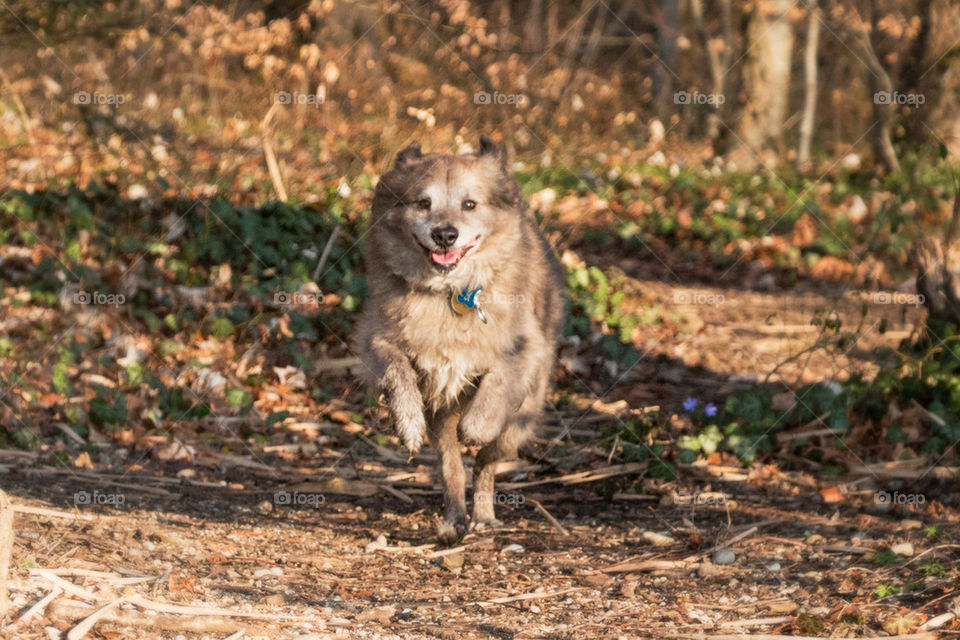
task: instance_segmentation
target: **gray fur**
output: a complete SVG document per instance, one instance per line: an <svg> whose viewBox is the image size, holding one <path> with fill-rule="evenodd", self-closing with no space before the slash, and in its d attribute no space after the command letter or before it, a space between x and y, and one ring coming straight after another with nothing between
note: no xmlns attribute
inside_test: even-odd
<svg viewBox="0 0 960 640"><path fill-rule="evenodd" d="M444 492L444 519L439 531L441 542L451 544L463 536L467 526L464 473L460 445L480 446L475 465L472 527L495 524L493 489L495 462L512 457L538 424L549 385L556 342L560 333L563 312L561 267L531 215L523 207L519 187L506 171L501 149L484 135L477 155L423 154L416 142L399 153L394 168L383 176L376 187L366 251L367 277L372 292L357 327L357 349L366 366L367 381L385 395L399 439L414 454L428 438L439 453ZM472 311L459 316L450 305L451 293L483 286L479 298L488 322ZM447 255L431 237L431 231L451 225L460 233ZM461 255L454 267L437 263Z"/></svg>

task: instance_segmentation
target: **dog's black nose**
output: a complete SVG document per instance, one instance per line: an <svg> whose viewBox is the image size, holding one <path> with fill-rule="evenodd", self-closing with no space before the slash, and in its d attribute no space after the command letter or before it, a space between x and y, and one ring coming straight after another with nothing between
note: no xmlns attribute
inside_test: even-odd
<svg viewBox="0 0 960 640"><path fill-rule="evenodd" d="M438 247L445 249L451 247L457 240L459 233L456 227L447 224L446 226L433 228L430 235Z"/></svg>

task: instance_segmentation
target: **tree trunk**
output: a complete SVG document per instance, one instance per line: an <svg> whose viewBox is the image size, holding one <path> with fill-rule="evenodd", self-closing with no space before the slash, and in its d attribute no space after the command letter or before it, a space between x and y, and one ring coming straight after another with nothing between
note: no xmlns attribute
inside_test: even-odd
<svg viewBox="0 0 960 640"><path fill-rule="evenodd" d="M542 25L543 21L542 0L532 0L527 7L528 13L524 28L527 50L539 52L543 49L543 34Z"/></svg>
<svg viewBox="0 0 960 640"><path fill-rule="evenodd" d="M598 12L595 17L594 23L587 41L587 46L582 59L582 67L590 67L596 59L606 25L608 17L613 10L609 5L604 5Z"/></svg>
<svg viewBox="0 0 960 640"><path fill-rule="evenodd" d="M740 126L740 138L750 154L740 151L741 160L764 151L778 148L782 138L782 129L787 113L791 71L791 61L794 42L793 26L788 15L795 5L795 0L759 0L748 27L747 54L744 67L746 102Z"/></svg>
<svg viewBox="0 0 960 640"><path fill-rule="evenodd" d="M679 2L675 0L661 0L661 20L658 39L658 53L659 63L656 69L656 83L654 89L656 93L656 110L659 117L665 122L669 122L669 116L676 111L676 105L674 101L674 81L677 58L677 46L679 14Z"/></svg>
<svg viewBox="0 0 960 640"><path fill-rule="evenodd" d="M929 54L933 32L933 0L919 0L917 7L917 15L920 22L920 27L900 70L898 77L904 82L910 84L904 89L909 89L915 94L924 94L927 110L933 105L945 73L929 73L930 67ZM924 123L924 118L930 115L922 109L912 108L905 123L905 137L910 140L921 140L929 137L928 123Z"/></svg>
<svg viewBox="0 0 960 640"><path fill-rule="evenodd" d="M605 11L605 6L598 6L588 0L583 0L581 8L577 13L571 26L567 28L565 37L567 40L564 50L564 55L565 67L572 72L572 68L576 65L576 56L581 44L581 38L587 22L587 17L596 5L598 11Z"/></svg>
<svg viewBox="0 0 960 640"><path fill-rule="evenodd" d="M812 139L817 98L817 80L818 68L817 59L821 21L816 0L812 1L809 10L808 25L804 58L805 97L796 162L799 170L805 170L810 160L810 149Z"/></svg>
<svg viewBox="0 0 960 640"><path fill-rule="evenodd" d="M888 73L878 58L872 39L877 30L877 13L876 0L871 0L869 21L870 31L862 34L861 39L867 63L870 70L869 83L872 102L872 111L875 123L872 141L874 163L884 167L889 171L897 171L901 168L891 139L891 131L895 107L893 86Z"/></svg>
<svg viewBox="0 0 960 640"><path fill-rule="evenodd" d="M915 253L915 257L918 267L917 290L921 297L921 301L928 309L930 318L935 324L950 323L960 328L960 245L957 241L957 236L960 231L960 188L955 198L952 217L945 238L926 237L919 242Z"/></svg>
<svg viewBox="0 0 960 640"><path fill-rule="evenodd" d="M6 617L9 608L7 579L14 538L13 529L13 509L5 493L0 489L0 622Z"/></svg>
<svg viewBox="0 0 960 640"><path fill-rule="evenodd" d="M711 39L707 30L703 12L702 0L690 0L690 9L701 45L706 55L712 83L711 93L716 96L725 96L725 78L730 59L732 40L730 20L730 0L720 0L721 16L723 24L723 35L719 42L715 39ZM707 134L713 145L715 154L721 152L717 145L721 135L720 125L722 112L726 103L725 97L722 102L712 102L707 122Z"/></svg>

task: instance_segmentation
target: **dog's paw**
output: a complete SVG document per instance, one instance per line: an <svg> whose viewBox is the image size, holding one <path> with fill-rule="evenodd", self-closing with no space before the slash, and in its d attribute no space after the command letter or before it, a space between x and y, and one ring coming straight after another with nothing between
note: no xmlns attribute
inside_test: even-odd
<svg viewBox="0 0 960 640"><path fill-rule="evenodd" d="M504 527L504 523L496 518L490 518L488 519L475 519L471 521L469 528L470 531L476 531L478 532L499 529Z"/></svg>
<svg viewBox="0 0 960 640"><path fill-rule="evenodd" d="M391 406L396 432L402 444L410 451L411 455L418 453L424 442L427 431L426 421L421 406Z"/></svg>
<svg viewBox="0 0 960 640"><path fill-rule="evenodd" d="M444 520L437 526L437 536L439 543L445 546L453 546L463 538L467 531L467 526L465 521L452 521Z"/></svg>

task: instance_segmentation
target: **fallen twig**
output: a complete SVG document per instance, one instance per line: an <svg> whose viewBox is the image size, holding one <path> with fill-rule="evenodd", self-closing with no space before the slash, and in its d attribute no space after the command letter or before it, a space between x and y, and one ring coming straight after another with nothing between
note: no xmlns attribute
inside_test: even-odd
<svg viewBox="0 0 960 640"><path fill-rule="evenodd" d="M537 509L550 523L558 532L563 537L569 536L569 533L555 517L547 511L547 510L538 500L528 499Z"/></svg>
<svg viewBox="0 0 960 640"><path fill-rule="evenodd" d="M526 600L550 598L566 594L579 589L577 588L571 588L563 590L550 592L535 592L516 595L492 599L487 601L479 601L472 604L482 607L486 607L518 601Z"/></svg>
<svg viewBox="0 0 960 640"><path fill-rule="evenodd" d="M249 623L243 624L226 619L209 617L192 617L177 615L160 614L148 616L139 611L110 610L103 615L99 622L127 627L156 629L166 631L202 633L233 633L244 630L251 635L263 635L269 637L276 634L276 630L265 629L261 630L252 628ZM71 620L83 619L91 614L91 608L69 600L59 600L52 603L49 608L49 616Z"/></svg>
<svg viewBox="0 0 960 640"><path fill-rule="evenodd" d="M518 489L552 483L565 485L592 482L616 476L642 472L647 468L648 462L633 462L609 466L558 477L525 482L511 483L500 483L501 488L509 490Z"/></svg>
<svg viewBox="0 0 960 640"><path fill-rule="evenodd" d="M413 504L414 500L409 496L403 492L395 488L388 484L379 484L380 489L393 496L409 504Z"/></svg>
<svg viewBox="0 0 960 640"><path fill-rule="evenodd" d="M47 508L33 507L22 505L12 505L13 512L19 513L76 520L94 520L96 517L92 515L75 513Z"/></svg>
<svg viewBox="0 0 960 640"><path fill-rule="evenodd" d="M239 611L216 607L177 605L150 600L139 595L132 595L127 597L128 602L144 609L155 611L159 613L169 613L194 616L213 616L236 617L269 620L287 620L309 622L319 622L325 620L317 616L309 616L293 614L277 614Z"/></svg>
<svg viewBox="0 0 960 640"><path fill-rule="evenodd" d="M930 619L923 624L921 628L926 631L938 628L953 620L956 616L956 614L952 612L948 612Z"/></svg>
<svg viewBox="0 0 960 640"><path fill-rule="evenodd" d="M323 250L320 258L312 276L312 279L315 283L321 275L321 272L327 261L335 241L341 233L341 228L339 225L335 227L327 241Z"/></svg>
<svg viewBox="0 0 960 640"><path fill-rule="evenodd" d="M721 622L718 626L727 628L744 627L757 626L773 624L780 624L792 621L792 618L788 616L781 616L777 617L759 618Z"/></svg>
<svg viewBox="0 0 960 640"><path fill-rule="evenodd" d="M126 597L122 596L101 607L85 618L67 633L67 640L79 640L88 634L98 622L114 609L124 602Z"/></svg>
<svg viewBox="0 0 960 640"><path fill-rule="evenodd" d="M659 560L653 559L651 560L623 562L604 568L598 570L602 573L620 573L678 570L689 570L697 568L698 564L685 560Z"/></svg>
<svg viewBox="0 0 960 640"><path fill-rule="evenodd" d="M48 593L33 605L18 618L14 623L25 622L38 615L44 612L51 602L64 592L60 587L55 585Z"/></svg>
<svg viewBox="0 0 960 640"><path fill-rule="evenodd" d="M847 637L837 638L805 636L795 636L771 634L731 634L709 635L701 633L698 634L671 634L671 637L679 638L685 640L937 640L937 633L924 633L895 636L873 636L857 638Z"/></svg>
<svg viewBox="0 0 960 640"><path fill-rule="evenodd" d="M106 600L104 597L94 593L56 575L50 571L45 569L31 569L29 574L40 576L44 578L67 593L92 602L103 602Z"/></svg>
<svg viewBox="0 0 960 640"><path fill-rule="evenodd" d="M716 551L723 549L757 532L759 527L753 526L748 529L717 545L698 554L690 557L687 560L693 561L701 557L709 555Z"/></svg>

